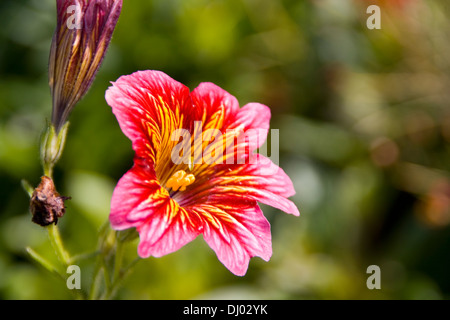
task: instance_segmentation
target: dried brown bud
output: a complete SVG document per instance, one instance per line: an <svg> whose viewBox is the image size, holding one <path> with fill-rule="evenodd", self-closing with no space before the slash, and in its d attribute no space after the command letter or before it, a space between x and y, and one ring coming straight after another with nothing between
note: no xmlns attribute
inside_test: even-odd
<svg viewBox="0 0 450 320"><path fill-rule="evenodd" d="M52 179L46 176L41 176L41 182L37 188L33 192L30 203L30 210L32 214L32 221L37 224L44 226L50 225L52 223L57 223L58 219L62 217L65 213L64 201L71 198L70 197L60 196L55 187Z"/></svg>

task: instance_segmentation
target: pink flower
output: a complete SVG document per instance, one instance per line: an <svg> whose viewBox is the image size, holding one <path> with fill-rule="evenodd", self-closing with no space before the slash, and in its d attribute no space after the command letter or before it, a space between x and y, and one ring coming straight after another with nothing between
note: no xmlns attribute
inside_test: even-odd
<svg viewBox="0 0 450 320"><path fill-rule="evenodd" d="M49 61L49 82L53 99L52 122L58 132L63 126L76 103L85 95L92 83L105 55L122 8L122 0L57 0L57 25L52 42Z"/></svg>
<svg viewBox="0 0 450 320"><path fill-rule="evenodd" d="M131 140L135 154L134 165L120 180L114 191L111 203L110 223L116 231L135 227L141 236L137 252L143 259L150 256L159 257L177 250L201 234L223 264L236 275L245 275L250 258L256 256L268 261L272 254L270 225L256 202L261 202L298 216L299 212L296 206L287 198L295 194L291 179L269 159L253 152L265 141L269 129L270 111L268 107L253 102L240 108L236 98L212 83L202 83L191 93L187 87L159 71L141 71L120 78L106 91L106 99L116 117L123 132ZM246 150L245 154L238 150Z"/></svg>

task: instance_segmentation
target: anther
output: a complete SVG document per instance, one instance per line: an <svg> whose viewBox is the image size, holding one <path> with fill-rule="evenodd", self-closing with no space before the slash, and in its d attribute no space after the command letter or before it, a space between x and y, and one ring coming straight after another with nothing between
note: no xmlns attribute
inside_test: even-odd
<svg viewBox="0 0 450 320"><path fill-rule="evenodd" d="M185 191L187 186L191 185L195 180L195 176L192 174L187 174L184 170L180 170L173 174L171 178L169 178L166 184L166 187L168 190L172 188L173 191Z"/></svg>

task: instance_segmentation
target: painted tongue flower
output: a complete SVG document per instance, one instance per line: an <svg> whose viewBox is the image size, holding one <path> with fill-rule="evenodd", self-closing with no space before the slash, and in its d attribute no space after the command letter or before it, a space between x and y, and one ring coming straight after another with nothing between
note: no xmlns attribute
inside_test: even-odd
<svg viewBox="0 0 450 320"><path fill-rule="evenodd" d="M236 275L245 275L251 257L258 256L268 262L272 254L270 225L256 202L264 203L294 215L300 215L297 207L287 198L295 194L292 183L284 171L267 158L253 152L265 142L269 128L270 112L268 107L253 102L240 108L237 99L212 83L202 83L191 93L187 87L159 71L141 71L120 78L106 91L106 99L116 117L123 132L131 141L135 153L134 166L119 180L112 197L110 219L113 228L117 230L136 228L140 236L138 253L143 259L150 256L159 257L177 250L201 234L223 264Z"/></svg>
<svg viewBox="0 0 450 320"><path fill-rule="evenodd" d="M52 42L49 61L49 84L51 89L53 100L52 123L58 132L66 121L75 104L85 95L92 83L104 57L120 14L122 6L122 0L57 0L57 25Z"/></svg>

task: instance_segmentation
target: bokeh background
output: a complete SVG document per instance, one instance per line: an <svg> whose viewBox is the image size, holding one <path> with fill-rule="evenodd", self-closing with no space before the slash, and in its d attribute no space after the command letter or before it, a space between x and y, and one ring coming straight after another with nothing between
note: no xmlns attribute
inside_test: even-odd
<svg viewBox="0 0 450 320"><path fill-rule="evenodd" d="M291 199L300 207L301 217L293 217L264 205L263 209L272 226L274 256L268 263L253 257L246 277L236 277L224 267L200 237L177 252L161 258L150 258L139 262L117 297L123 299L444 299L450 298L450 147L450 10L448 1L391 0L126 0L105 60L90 91L74 110L65 151L55 170L55 182L61 194L71 196L66 215L59 223L64 242L72 255L95 249L98 229L108 216L110 198L116 182L132 165L133 152L104 99L109 82L137 70L159 69L193 89L202 81L214 82L237 97L242 105L253 100L270 106L272 111L271 127L280 130L280 165L294 181L297 194ZM1 0L0 5L0 299L71 299L71 295L61 281L32 262L24 249L29 246L50 259L54 255L45 230L31 222L27 195L20 186L21 178L37 186L42 173L39 161L39 139L51 111L51 100L47 80L47 66L50 44L56 21L54 0ZM368 30L366 7L377 3L381 9L381 30ZM369 290L366 286L368 265L378 265L381 269L381 290ZM82 287L92 280L91 260L82 265ZM136 242L127 249L127 259L136 258Z"/></svg>

